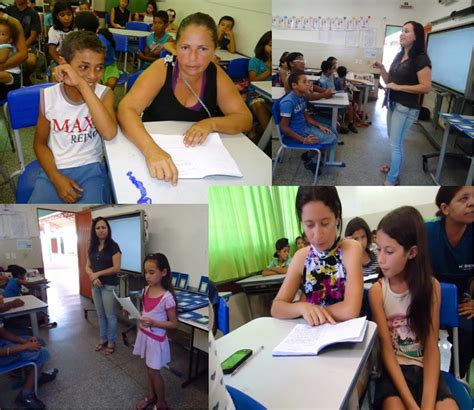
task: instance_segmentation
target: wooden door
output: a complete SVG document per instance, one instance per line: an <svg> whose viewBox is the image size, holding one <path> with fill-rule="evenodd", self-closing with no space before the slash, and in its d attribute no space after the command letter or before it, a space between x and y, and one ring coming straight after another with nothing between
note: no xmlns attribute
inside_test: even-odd
<svg viewBox="0 0 474 410"><path fill-rule="evenodd" d="M89 244L92 221L92 212L88 209L87 211L76 212L75 218L77 237L77 250L79 274L80 295L87 297L92 299L92 288L90 280L85 270L87 259L87 253Z"/></svg>

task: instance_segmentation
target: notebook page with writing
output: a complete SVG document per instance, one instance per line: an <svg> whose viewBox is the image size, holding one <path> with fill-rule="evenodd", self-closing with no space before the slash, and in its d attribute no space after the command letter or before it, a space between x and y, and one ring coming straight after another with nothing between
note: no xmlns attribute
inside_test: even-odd
<svg viewBox="0 0 474 410"><path fill-rule="evenodd" d="M183 142L183 135L174 135L152 134L151 135L155 142L172 157L173 161L178 169L180 179L198 179L213 175L223 175L239 177L243 176L236 163L222 142L218 133L210 133L203 145L192 147L186 147Z"/></svg>
<svg viewBox="0 0 474 410"><path fill-rule="evenodd" d="M368 323L365 317L350 320L333 325L327 324L313 327L305 324L297 324L290 333L280 344L276 346L272 352L272 356L292 356L317 355L323 348L332 344L346 342L361 342L364 338Z"/></svg>

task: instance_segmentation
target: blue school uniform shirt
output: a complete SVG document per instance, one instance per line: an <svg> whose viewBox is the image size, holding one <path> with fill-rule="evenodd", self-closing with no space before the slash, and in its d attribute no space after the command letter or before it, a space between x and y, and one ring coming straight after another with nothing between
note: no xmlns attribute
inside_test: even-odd
<svg viewBox="0 0 474 410"><path fill-rule="evenodd" d="M323 73L322 73L320 78L319 81L321 87L327 89L335 89L334 77L331 75L332 76L327 76Z"/></svg>
<svg viewBox="0 0 474 410"><path fill-rule="evenodd" d="M256 72L257 76L258 76L269 70L268 66L261 60L260 59L256 57L252 57L249 61L248 70L248 72L252 71ZM272 77L270 76L269 75L265 81L271 81Z"/></svg>
<svg viewBox="0 0 474 410"><path fill-rule="evenodd" d="M20 296L21 292L20 291L20 285L18 282L18 278L10 278L7 283L4 290L3 296L6 298L11 297Z"/></svg>
<svg viewBox="0 0 474 410"><path fill-rule="evenodd" d="M116 63L116 58L115 51L111 44L104 35L100 34L98 34L98 36L101 41L106 47L106 52L104 64L106 67Z"/></svg>
<svg viewBox="0 0 474 410"><path fill-rule="evenodd" d="M291 130L297 133L301 133L306 126L306 121L304 115L307 105L307 99L304 95L300 97L295 94L294 91L292 91L282 99L280 103L280 116L290 118L289 126Z"/></svg>
<svg viewBox="0 0 474 410"><path fill-rule="evenodd" d="M146 44L147 46L150 51L154 49L155 47L159 45L163 45L168 42L171 37L170 34L166 33L158 40L155 38L155 34L153 31L151 34L147 36L146 40ZM142 68L145 68L151 65L151 62L145 61L142 66Z"/></svg>
<svg viewBox="0 0 474 410"><path fill-rule="evenodd" d="M473 225L469 223L458 245L454 248L449 242L446 232L444 218L436 218L425 223L428 237L428 243L431 262L434 275L443 282L455 283L458 288L458 294L461 295L465 292L469 292L469 284L472 277L474 265L473 264L472 246L473 240Z"/></svg>

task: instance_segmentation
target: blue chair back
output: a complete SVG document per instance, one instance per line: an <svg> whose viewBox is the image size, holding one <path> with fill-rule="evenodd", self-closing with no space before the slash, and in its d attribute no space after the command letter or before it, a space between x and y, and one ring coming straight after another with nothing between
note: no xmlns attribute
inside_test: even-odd
<svg viewBox="0 0 474 410"><path fill-rule="evenodd" d="M177 272L172 272L172 284L173 288L176 288L178 284L179 277L179 273Z"/></svg>
<svg viewBox="0 0 474 410"><path fill-rule="evenodd" d="M184 290L188 288L189 275L185 273L180 273L179 276L179 278L177 286L178 289L184 289Z"/></svg>
<svg viewBox="0 0 474 410"><path fill-rule="evenodd" d="M159 55L159 58L163 58L167 56L167 55L171 55L173 53L170 53L167 49L166 51L165 49L161 51Z"/></svg>
<svg viewBox="0 0 474 410"><path fill-rule="evenodd" d="M142 22L137 22L133 21L135 22L127 22L125 26L125 29L131 30L135 30L140 31L150 32L150 25L146 23Z"/></svg>
<svg viewBox="0 0 474 410"><path fill-rule="evenodd" d="M230 330L229 309L228 305L226 301L223 297L219 297L219 302L217 312L217 327L224 335L228 334Z"/></svg>
<svg viewBox="0 0 474 410"><path fill-rule="evenodd" d="M206 276L201 276L200 283L199 282L198 292L207 295L208 293L209 282L209 278Z"/></svg>
<svg viewBox="0 0 474 410"><path fill-rule="evenodd" d="M226 389L227 389L235 406L236 410L265 410L266 408L261 404L246 394L239 390L231 386L226 385Z"/></svg>
<svg viewBox="0 0 474 410"><path fill-rule="evenodd" d="M114 39L115 43L115 50L118 52L124 52L124 53L128 51L128 36L123 35L119 34L113 34Z"/></svg>
<svg viewBox="0 0 474 410"><path fill-rule="evenodd" d="M247 58L239 58L229 62L227 73L232 80L239 80L243 79L248 78L248 69L249 61L251 61Z"/></svg>
<svg viewBox="0 0 474 410"><path fill-rule="evenodd" d="M456 285L449 283L440 283L441 287L441 295L440 318L440 328L457 328L459 324L458 311L458 306L457 289Z"/></svg>
<svg viewBox="0 0 474 410"><path fill-rule="evenodd" d="M134 84L136 80L143 72L143 70L140 70L130 75L127 82L126 91L127 92L131 89Z"/></svg>
<svg viewBox="0 0 474 410"><path fill-rule="evenodd" d="M109 13L105 13L104 17L106 25L106 26L110 26L110 15Z"/></svg>
<svg viewBox="0 0 474 410"><path fill-rule="evenodd" d="M282 98L273 100L272 109L272 114L274 122L277 127L279 127L280 121L280 103L283 97Z"/></svg>

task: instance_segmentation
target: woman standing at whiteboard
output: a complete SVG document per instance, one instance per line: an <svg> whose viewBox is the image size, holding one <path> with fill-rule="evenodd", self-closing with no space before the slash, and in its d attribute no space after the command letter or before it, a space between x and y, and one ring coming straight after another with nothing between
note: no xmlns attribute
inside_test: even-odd
<svg viewBox="0 0 474 410"><path fill-rule="evenodd" d="M410 21L404 24L400 37L400 43L402 50L398 53L387 72L383 64L376 61L372 66L381 70L381 75L386 85L388 96L387 128L391 146L391 165L385 165L379 170L387 175L384 185L398 185L400 173L403 161L403 143L409 129L418 117L420 107L419 100L420 94L425 94L431 92L431 62L425 51L425 38L423 26L419 23Z"/></svg>
<svg viewBox="0 0 474 410"><path fill-rule="evenodd" d="M112 238L112 234L110 226L107 220L101 216L93 220L89 247L86 266L86 271L92 283L92 293L94 304L98 314L100 334L98 343L95 348L96 352L105 349L105 354L109 355L114 353L117 333L117 323L116 302L113 292L118 284L118 279L117 275L120 271L121 263L121 252L119 246Z"/></svg>

